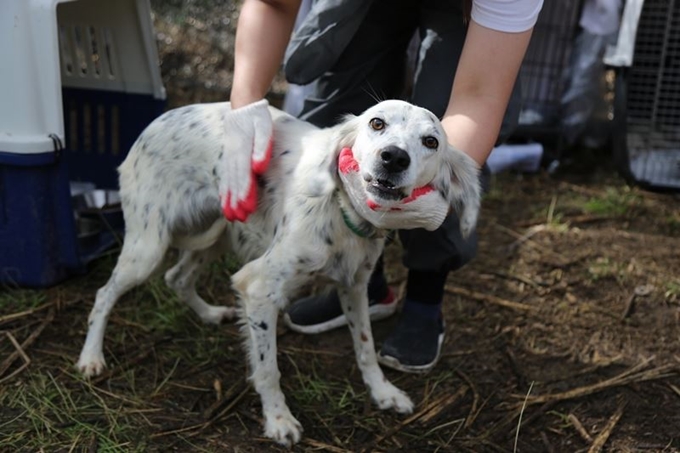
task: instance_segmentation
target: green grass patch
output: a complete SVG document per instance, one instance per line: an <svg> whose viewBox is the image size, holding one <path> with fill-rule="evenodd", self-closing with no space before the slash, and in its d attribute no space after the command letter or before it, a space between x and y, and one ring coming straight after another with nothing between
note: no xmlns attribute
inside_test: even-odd
<svg viewBox="0 0 680 453"><path fill-rule="evenodd" d="M620 284L624 282L628 277L627 265L612 260L607 257L599 257L589 264L587 271L589 278L593 282L611 278L615 280Z"/></svg>
<svg viewBox="0 0 680 453"><path fill-rule="evenodd" d="M46 293L40 290L20 289L12 289L10 290L0 291L0 313L8 314L31 309L41 306L47 301Z"/></svg>
<svg viewBox="0 0 680 453"><path fill-rule="evenodd" d="M605 192L602 197L592 197L583 204L583 209L586 213L605 216L623 216L629 213L638 207L642 202L640 195L632 192L627 188L619 188L609 187Z"/></svg>
<svg viewBox="0 0 680 453"><path fill-rule="evenodd" d="M0 444L9 451L72 451L85 451L94 444L97 452L128 452L145 451L144 446L138 437L140 420L119 404L107 402L93 391L84 391L84 385L77 385L77 379L66 379L62 376L55 378L49 371L41 374L32 374L27 379L18 381L0 393L0 406L13 415L0 425Z"/></svg>

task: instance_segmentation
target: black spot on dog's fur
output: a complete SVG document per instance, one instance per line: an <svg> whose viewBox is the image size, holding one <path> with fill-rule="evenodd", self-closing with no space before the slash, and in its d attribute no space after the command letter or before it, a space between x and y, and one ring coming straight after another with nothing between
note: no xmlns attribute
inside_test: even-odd
<svg viewBox="0 0 680 453"><path fill-rule="evenodd" d="M337 269L341 267L344 259L344 255L340 252L333 253L332 264L333 262L332 267Z"/></svg>

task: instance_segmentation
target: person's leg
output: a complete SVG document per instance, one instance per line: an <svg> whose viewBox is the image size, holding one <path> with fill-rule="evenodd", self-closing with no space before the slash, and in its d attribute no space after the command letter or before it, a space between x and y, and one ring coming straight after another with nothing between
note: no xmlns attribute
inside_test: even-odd
<svg viewBox="0 0 680 453"><path fill-rule="evenodd" d="M359 114L380 100L402 97L406 65L406 50L417 25L418 0L374 0L361 26L333 68L313 83L312 93L307 95L300 117L320 127L332 126L346 113ZM303 333L319 333L347 324L335 291L326 294L314 295L295 302L285 311L284 320L291 329ZM372 320L382 319L393 314L396 310L397 302L385 279L380 259L369 281L368 293L370 304L369 312Z"/></svg>
<svg viewBox="0 0 680 453"><path fill-rule="evenodd" d="M455 265L459 267L474 256L476 249L476 238L474 234L467 240L462 239L458 226L458 220L455 215L448 216L441 228L431 232L422 229L398 231L404 251L403 263L409 269L407 280L405 297L400 318L395 328L383 343L379 355L381 363L396 369L409 372L426 372L434 366L439 356L444 336L444 328L441 309L444 287L449 272ZM428 109L441 118L447 106L453 80L465 37L466 31L460 6L455 2L424 0L421 5L420 42L415 68L411 102Z"/></svg>
<svg viewBox="0 0 680 453"><path fill-rule="evenodd" d="M400 231L399 235L404 249L403 264L409 269L404 302L401 317L392 333L383 343L379 356L382 364L407 372L426 372L435 365L439 357L444 336L444 328L441 308L445 285L449 272L460 268L475 256L477 249L477 237L475 231L467 238L462 237L457 216L453 212L438 230L432 232L421 229ZM460 6L457 2L446 2L434 0L422 1L420 34L421 43L416 64L411 102L432 111L435 115L442 117L447 106L455 73L465 37L466 31ZM513 99L504 119L501 135L505 140L516 125L519 112L519 84L516 84ZM481 184L486 185L489 170L484 167Z"/></svg>

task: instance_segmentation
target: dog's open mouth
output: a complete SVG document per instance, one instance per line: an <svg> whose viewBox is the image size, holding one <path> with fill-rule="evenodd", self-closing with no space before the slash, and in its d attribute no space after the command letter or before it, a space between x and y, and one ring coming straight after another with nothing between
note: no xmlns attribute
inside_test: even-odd
<svg viewBox="0 0 680 453"><path fill-rule="evenodd" d="M401 189L396 187L389 181L382 179L375 178L369 183L367 189L369 192L383 199L390 200L400 200L405 198L406 196Z"/></svg>

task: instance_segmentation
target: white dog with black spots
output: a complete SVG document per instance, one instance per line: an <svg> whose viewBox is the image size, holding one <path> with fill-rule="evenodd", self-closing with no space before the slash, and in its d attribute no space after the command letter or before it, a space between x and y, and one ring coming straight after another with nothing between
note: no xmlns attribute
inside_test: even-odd
<svg viewBox="0 0 680 453"><path fill-rule="evenodd" d="M360 372L372 398L380 408L410 414L414 405L407 395L387 380L377 362L368 311L367 284L374 266L383 249L387 228L437 228L451 208L458 214L463 233L473 230L481 202L477 165L472 159L449 145L439 120L429 111L398 100L380 102L359 116L348 116L336 126L322 130L273 108L268 108L273 122L271 157L242 187L240 200L251 194L248 220L229 222L224 214L242 209L222 193L228 178L239 178L238 172L228 171L239 158L240 128L225 127L232 112L228 103L196 104L169 111L150 124L139 137L119 169L121 198L126 227L123 247L110 279L98 292L88 323L89 329L77 366L86 377L99 374L104 370L103 339L108 317L116 301L127 291L145 281L160 266L169 248L179 249L179 261L165 273L165 280L205 323L217 324L238 315L242 321L253 386L262 398L265 435L287 446L300 440L302 428L286 404L277 363L276 328L278 314L301 287L319 278L336 285L349 326ZM238 296L240 308L209 305L198 295L195 286L200 269L229 250L246 264L231 278Z"/></svg>

